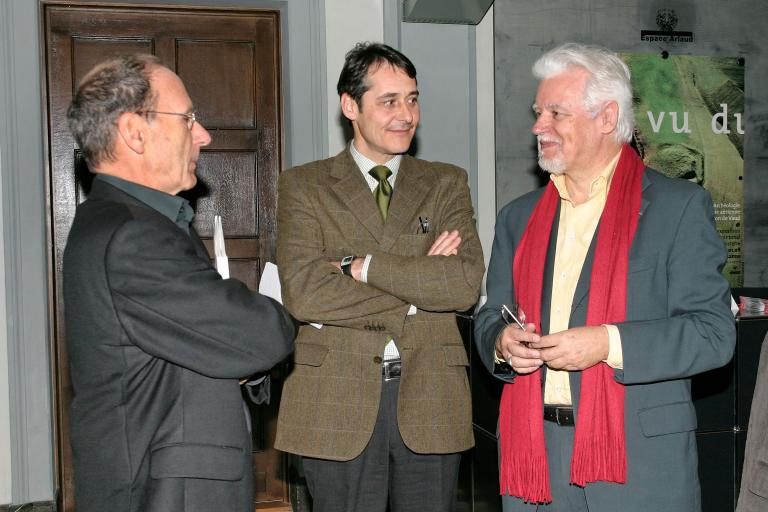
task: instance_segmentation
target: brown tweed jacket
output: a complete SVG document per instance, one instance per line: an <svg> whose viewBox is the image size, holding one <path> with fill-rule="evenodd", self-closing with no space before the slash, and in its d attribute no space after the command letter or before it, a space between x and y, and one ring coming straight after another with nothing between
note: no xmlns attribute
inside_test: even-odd
<svg viewBox="0 0 768 512"><path fill-rule="evenodd" d="M279 411L276 449L329 460L350 460L361 453L371 436L378 410L381 385L381 359L389 335L394 338L403 361L398 403L398 425L405 444L416 453L450 453L466 450L473 445L470 398L466 370L468 359L457 328L454 312L468 309L476 302L484 269L482 251L476 231L466 173L456 166L404 157L397 176L387 221L383 222L370 189L347 149L337 156L289 170L281 175L279 187L277 254L285 306L299 321L323 323L321 330L304 324L296 340L295 365L285 383ZM359 283L328 264L347 255L362 256L372 254L367 283ZM463 239L457 257L425 256L440 231L458 229ZM429 218L429 231L423 234L418 218ZM416 315L406 316L411 303L419 309Z"/></svg>

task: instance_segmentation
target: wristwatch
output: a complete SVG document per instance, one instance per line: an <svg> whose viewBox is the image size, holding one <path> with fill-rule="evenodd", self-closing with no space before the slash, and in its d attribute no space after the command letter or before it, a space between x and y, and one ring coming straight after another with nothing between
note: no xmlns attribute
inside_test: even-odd
<svg viewBox="0 0 768 512"><path fill-rule="evenodd" d="M344 275L352 277L352 271L351 266L355 258L355 255L348 255L341 259L340 267Z"/></svg>

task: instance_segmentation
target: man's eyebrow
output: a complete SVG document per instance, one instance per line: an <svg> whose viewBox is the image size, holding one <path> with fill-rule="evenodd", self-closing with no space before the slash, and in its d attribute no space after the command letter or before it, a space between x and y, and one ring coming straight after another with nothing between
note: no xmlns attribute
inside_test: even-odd
<svg viewBox="0 0 768 512"><path fill-rule="evenodd" d="M395 92L387 92L389 93L384 93L377 97L377 99L381 100L382 99L391 99L396 98L400 96L400 94ZM413 90L405 95L405 97L408 97L419 96L419 91L417 90Z"/></svg>
<svg viewBox="0 0 768 512"><path fill-rule="evenodd" d="M544 108L548 110L562 110L566 111L570 109L567 107L561 104L555 103L549 103L544 105ZM538 104L534 103L531 108L535 111L541 110L542 109Z"/></svg>

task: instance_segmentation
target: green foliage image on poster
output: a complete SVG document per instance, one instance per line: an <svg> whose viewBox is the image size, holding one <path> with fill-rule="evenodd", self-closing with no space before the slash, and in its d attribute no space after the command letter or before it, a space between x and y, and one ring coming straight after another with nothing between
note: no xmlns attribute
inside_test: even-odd
<svg viewBox="0 0 768 512"><path fill-rule="evenodd" d="M665 59L659 54L623 54L623 59L631 69L636 123L636 129L633 143L646 164L671 177L686 179L700 184L710 192L714 204L716 226L728 250L728 259L723 272L733 288L743 286L743 193L744 69L738 59L700 56L669 56Z"/></svg>

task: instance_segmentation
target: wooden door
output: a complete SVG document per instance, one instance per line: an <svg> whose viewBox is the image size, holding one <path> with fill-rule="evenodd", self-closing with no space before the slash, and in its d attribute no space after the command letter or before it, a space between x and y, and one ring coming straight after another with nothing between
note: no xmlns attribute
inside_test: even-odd
<svg viewBox="0 0 768 512"><path fill-rule="evenodd" d="M51 315L54 320L52 352L56 410L59 485L62 511L75 510L68 416L71 392L65 335L61 284L62 255L77 203L85 200L92 178L66 125L66 111L80 78L96 63L113 54L139 52L155 54L182 78L204 125L211 133L212 143L202 150L197 169L200 184L186 195L197 209L194 225L212 255L213 216L222 215L231 275L256 289L263 263L274 259L277 179L281 167L280 20L278 11L162 7L49 1L42 4L45 36L48 165L46 182L49 202L50 292ZM280 369L273 372L272 405L252 408L256 494L256 508L289 509L285 456L273 449L280 384Z"/></svg>

